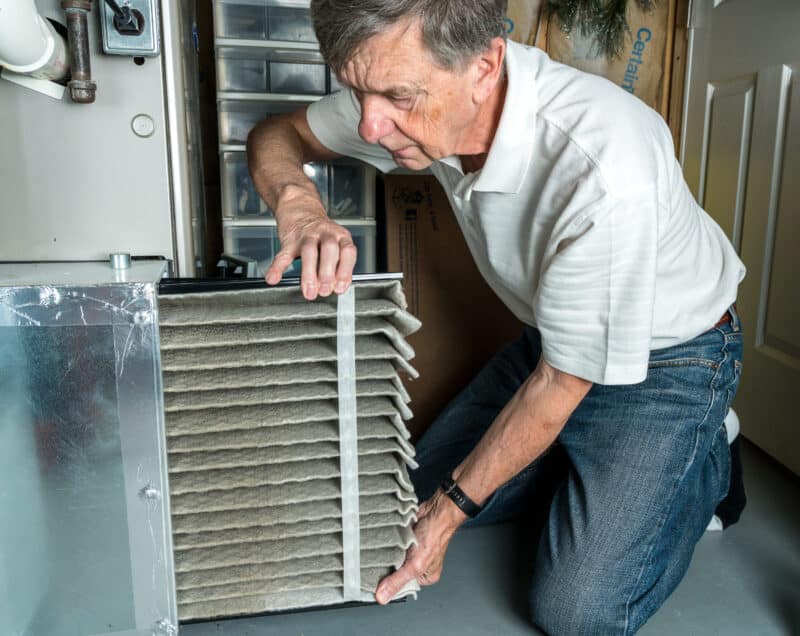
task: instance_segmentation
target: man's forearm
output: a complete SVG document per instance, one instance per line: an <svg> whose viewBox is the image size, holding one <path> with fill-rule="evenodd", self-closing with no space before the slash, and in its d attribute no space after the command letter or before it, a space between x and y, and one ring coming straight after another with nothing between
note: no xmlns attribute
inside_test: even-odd
<svg viewBox="0 0 800 636"><path fill-rule="evenodd" d="M258 124L248 136L247 147L249 169L257 190L272 210L277 223L281 248L265 273L266 283L276 285L297 258L301 258L301 287L307 300L314 300L318 295L327 296L334 292L343 293L349 287L358 252L349 231L329 218L315 186L303 171L303 163L333 159L339 156L325 146L316 138L307 121L307 110L301 109L285 115L273 117Z"/></svg>
<svg viewBox="0 0 800 636"><path fill-rule="evenodd" d="M570 416L592 386L589 382L556 370L541 361L536 370L523 385L493 423L479 443L466 459L454 471L454 477L463 491L475 501L482 504L490 495L541 455L555 440Z"/></svg>
<svg viewBox="0 0 800 636"><path fill-rule="evenodd" d="M571 414L592 386L590 382L558 371L542 360L534 372L499 415L476 447L453 473L462 490L476 502L483 503L492 493L538 457L556 438ZM414 532L418 543L409 547L404 564L395 572L382 579L376 591L377 600L385 605L408 582L415 579L421 584L430 585L438 580L442 570L447 546L458 526L466 520L466 515L447 497L439 490L420 506Z"/></svg>
<svg viewBox="0 0 800 636"><path fill-rule="evenodd" d="M248 163L255 187L267 204L275 211L279 208L279 202L287 198L307 196L319 198L313 184L304 173L302 166L306 160L303 143L297 131L284 119L276 118L263 121L255 127L248 137L247 144Z"/></svg>

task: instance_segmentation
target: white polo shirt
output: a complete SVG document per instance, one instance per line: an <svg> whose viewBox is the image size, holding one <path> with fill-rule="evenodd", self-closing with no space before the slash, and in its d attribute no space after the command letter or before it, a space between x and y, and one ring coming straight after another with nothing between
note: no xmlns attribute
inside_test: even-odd
<svg viewBox="0 0 800 636"><path fill-rule="evenodd" d="M553 367L599 384L632 384L646 379L649 351L683 343L711 328L734 301L745 269L723 231L694 201L675 156L670 131L661 117L641 101L605 79L556 63L540 50L509 42L506 57L507 93L501 118L483 169L465 175L457 155L435 162L430 169L444 187L477 266L490 286L520 320L541 330L543 357ZM347 89L310 106L308 124L321 143L335 152L367 161L385 172L398 167L383 148L365 143L357 134L361 106Z"/></svg>

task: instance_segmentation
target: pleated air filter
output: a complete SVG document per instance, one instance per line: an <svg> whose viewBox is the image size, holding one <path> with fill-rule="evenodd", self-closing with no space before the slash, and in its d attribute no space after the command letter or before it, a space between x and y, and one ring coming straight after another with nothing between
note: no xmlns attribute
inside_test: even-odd
<svg viewBox="0 0 800 636"><path fill-rule="evenodd" d="M415 466L404 420L411 416L399 371L417 377L409 362L414 353L404 338L419 328L419 322L407 312L400 282L392 281L356 283L346 295L307 302L296 287L161 296L160 329L176 579L180 620L209 619L337 604L350 601L372 602L378 580L401 564L411 543L417 502L406 468ZM415 587L404 590L403 595L417 593Z"/></svg>

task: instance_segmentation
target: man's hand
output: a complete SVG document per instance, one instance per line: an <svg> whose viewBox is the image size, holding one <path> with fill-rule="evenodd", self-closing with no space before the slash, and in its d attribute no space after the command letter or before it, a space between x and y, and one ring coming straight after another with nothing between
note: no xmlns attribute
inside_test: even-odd
<svg viewBox="0 0 800 636"><path fill-rule="evenodd" d="M325 296L346 291L352 279L352 273L356 260L356 249L349 231L328 219L316 188L304 173L303 164L315 161L326 161L340 157L320 143L309 127L306 114L307 106L291 113L272 116L260 122L249 133L247 141L248 167L255 186L261 197L273 210L277 221L281 248L266 274L266 283L276 285L297 256L302 258L301 284L304 296L311 301L319 294Z"/></svg>
<svg viewBox="0 0 800 636"><path fill-rule="evenodd" d="M357 251L350 232L345 228L329 219L318 197L300 192L289 196L280 202L276 215L284 221L278 227L281 249L275 257L266 274L266 282L271 285L277 284L285 271L298 256L302 258L301 286L304 297L309 300L314 300L318 294L325 297L334 292L341 295L350 285L357 256Z"/></svg>
<svg viewBox="0 0 800 636"><path fill-rule="evenodd" d="M536 369L498 416L473 450L452 473L459 485L481 506L494 492L538 457L554 442L571 414L592 387L591 382L560 371L551 366L542 357ZM401 568L381 581L376 591L376 598L380 604L388 603L406 584L415 578L420 585L430 585L439 581L447 547L454 532L466 519L466 515L438 489L433 497L420 507L417 523L414 530L418 545L410 547Z"/></svg>
<svg viewBox="0 0 800 636"><path fill-rule="evenodd" d="M466 515L458 509L456 505L438 490L432 498L422 504L418 512L418 520L414 528L417 544L410 547L403 565L394 573L385 577L379 584L376 591L376 599L380 605L387 604L406 584L415 579L422 586L432 585L439 581L443 567L445 554L450 540L456 530L466 519Z"/></svg>

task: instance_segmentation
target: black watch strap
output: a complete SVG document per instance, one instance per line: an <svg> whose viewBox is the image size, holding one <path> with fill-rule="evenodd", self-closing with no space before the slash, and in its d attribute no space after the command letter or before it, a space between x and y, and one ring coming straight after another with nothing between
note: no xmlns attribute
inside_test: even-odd
<svg viewBox="0 0 800 636"><path fill-rule="evenodd" d="M474 518L481 512L482 508L466 495L459 487L450 474L442 482L440 486L445 494L470 518Z"/></svg>

